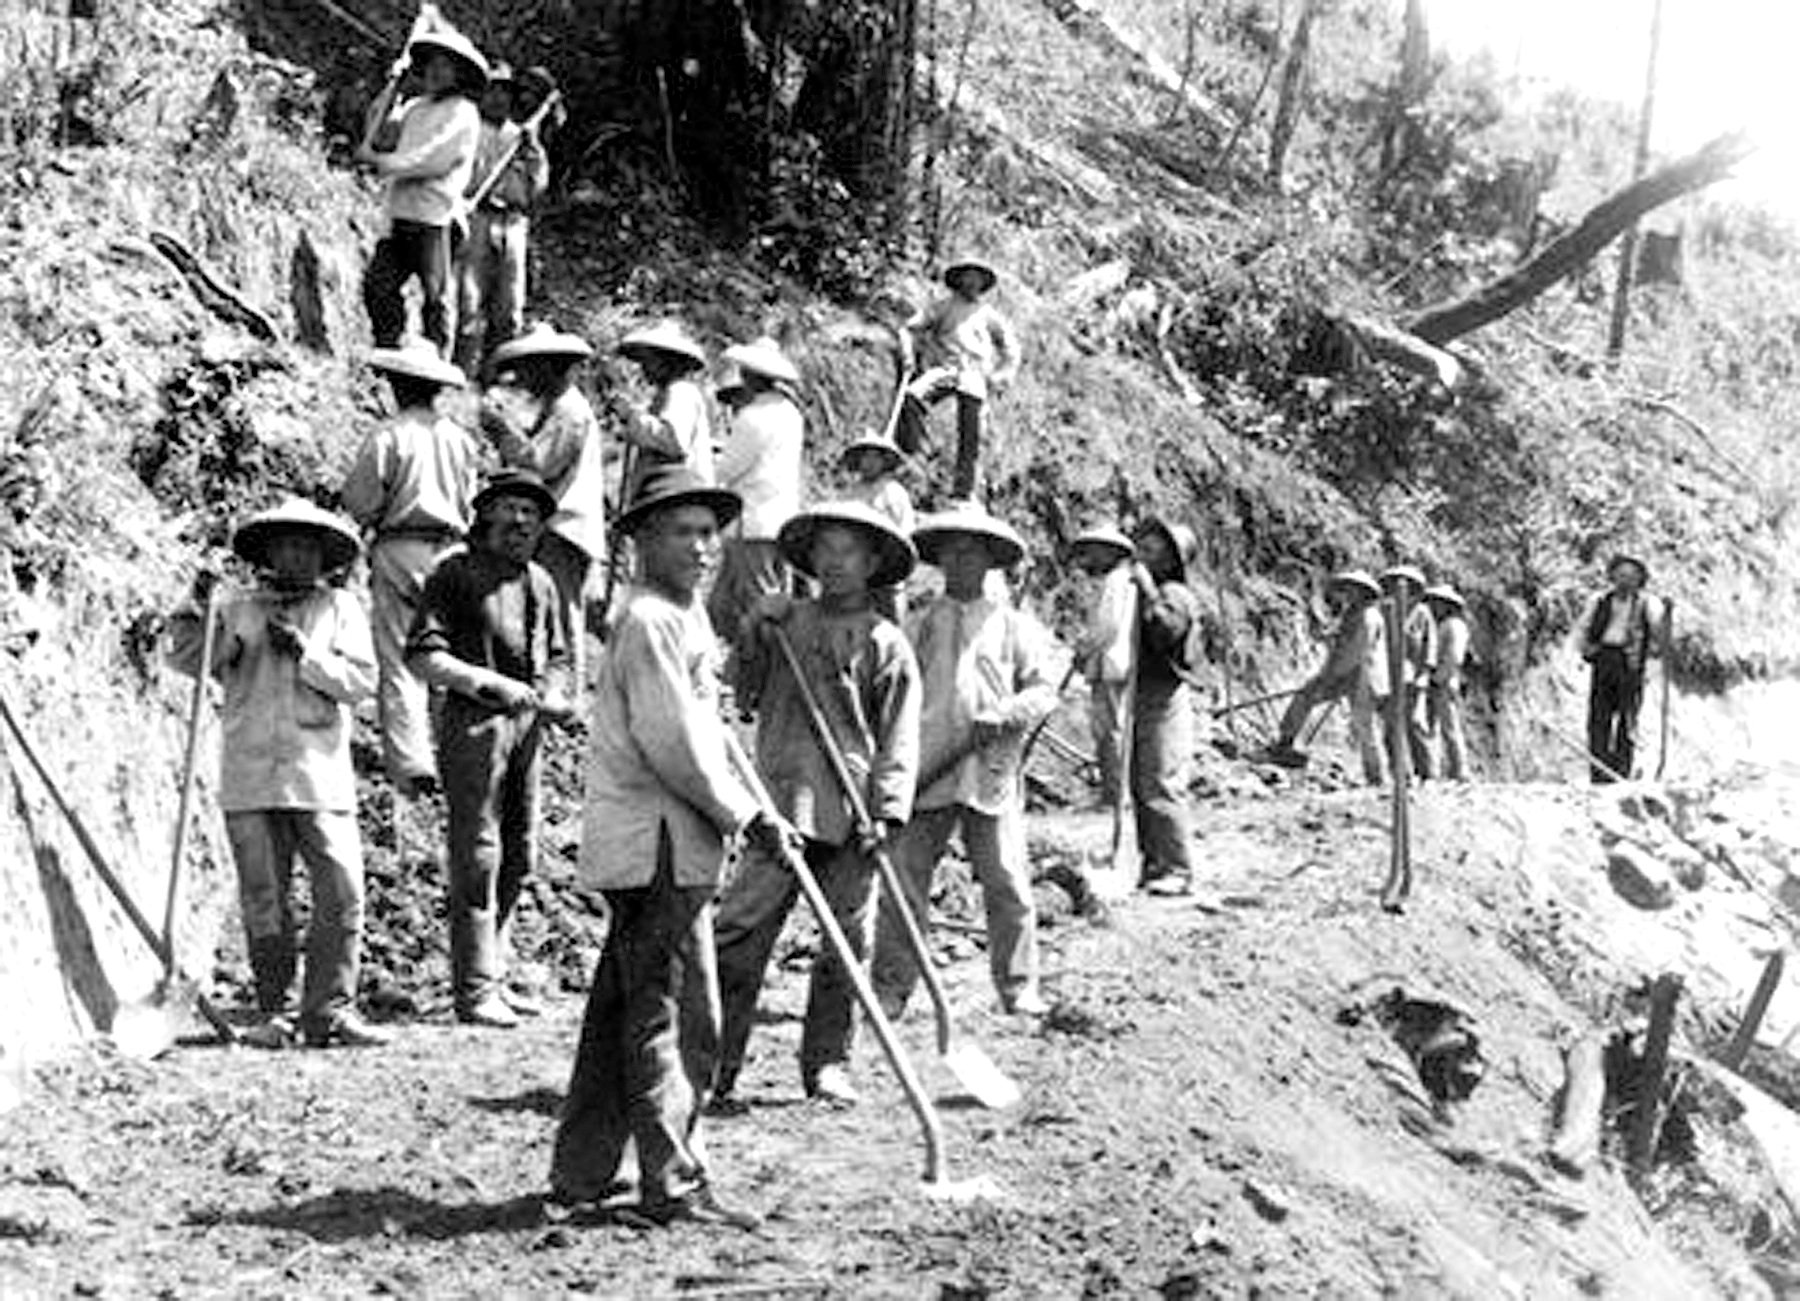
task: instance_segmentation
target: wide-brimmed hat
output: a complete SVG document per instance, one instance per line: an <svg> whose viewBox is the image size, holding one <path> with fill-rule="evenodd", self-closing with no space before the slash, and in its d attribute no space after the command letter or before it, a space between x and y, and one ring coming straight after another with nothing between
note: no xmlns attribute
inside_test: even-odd
<svg viewBox="0 0 1800 1301"><path fill-rule="evenodd" d="M998 275L995 269L985 261L972 257L965 257L953 261L944 268L941 278L944 284L953 288L956 278L962 273L975 273L982 282L978 292L984 293L992 289L998 281Z"/></svg>
<svg viewBox="0 0 1800 1301"><path fill-rule="evenodd" d="M912 540L921 559L930 564L938 565L941 548L955 537L972 537L986 543L995 567L1010 567L1024 558L1026 550L1023 540L1011 526L991 515L981 506L969 502L927 517L913 532Z"/></svg>
<svg viewBox="0 0 1800 1301"><path fill-rule="evenodd" d="M373 348L368 357L368 363L372 369L379 371L434 383L445 387L464 387L467 382L466 375L459 367L443 359L431 345L423 342L415 342L399 348Z"/></svg>
<svg viewBox="0 0 1800 1301"><path fill-rule="evenodd" d="M884 587L904 581L916 566L918 557L913 545L888 518L864 503L855 501L837 501L817 505L790 518L778 533L778 545L784 559L801 572L815 577L811 556L813 543L820 529L832 526L850 527L863 535L872 543L877 555L877 566L868 579L870 587Z"/></svg>
<svg viewBox="0 0 1800 1301"><path fill-rule="evenodd" d="M875 433L865 433L848 444L842 455L841 461L848 464L861 452L873 452L885 457L890 469L896 467L905 462L905 453L891 438Z"/></svg>
<svg viewBox="0 0 1800 1301"><path fill-rule="evenodd" d="M632 360L641 360L645 354L663 354L685 360L691 370L705 367L706 356L703 348L678 325L672 322L662 322L651 326L639 328L627 334L618 345L618 352Z"/></svg>
<svg viewBox="0 0 1800 1301"><path fill-rule="evenodd" d="M572 365L592 357L595 351L586 341L574 334L561 331L547 323L540 323L495 348L491 359L497 368L533 358L553 359Z"/></svg>
<svg viewBox="0 0 1800 1301"><path fill-rule="evenodd" d="M486 79L488 87L499 85L514 86L518 80L510 63L503 60L495 60L489 66Z"/></svg>
<svg viewBox="0 0 1800 1301"><path fill-rule="evenodd" d="M1606 571L1609 578L1614 574L1620 565L1630 565L1636 568L1642 582L1648 584L1650 573L1648 565L1641 559L1634 555L1621 553L1614 556L1609 560Z"/></svg>
<svg viewBox="0 0 1800 1301"><path fill-rule="evenodd" d="M1136 534L1141 535L1152 531L1159 532L1166 538L1175 554L1178 566L1183 576L1199 557L1199 539L1194 530L1187 525L1153 516L1145 519L1137 527Z"/></svg>
<svg viewBox="0 0 1800 1301"><path fill-rule="evenodd" d="M507 467L496 471L487 476L472 502L472 508L478 516L490 504L501 497L510 496L524 497L537 505L546 520L558 512L558 501L537 472L523 467Z"/></svg>
<svg viewBox="0 0 1800 1301"><path fill-rule="evenodd" d="M1352 568L1335 573L1328 582L1327 589L1348 588L1359 592L1371 598L1379 598L1381 594L1381 586L1374 576L1359 568Z"/></svg>
<svg viewBox="0 0 1800 1301"><path fill-rule="evenodd" d="M733 345L724 350L723 357L742 372L763 377L774 382L797 385L801 378L798 369L782 352L773 339L760 338L752 342Z"/></svg>
<svg viewBox="0 0 1800 1301"><path fill-rule="evenodd" d="M1403 563L1390 566L1380 574L1381 585L1384 588L1401 581L1409 582L1422 591L1426 584L1425 576L1419 568L1413 565Z"/></svg>
<svg viewBox="0 0 1800 1301"><path fill-rule="evenodd" d="M362 552L361 543L354 529L347 521L303 498L291 497L271 508L253 515L235 530L231 544L235 553L254 566L265 567L268 547L273 538L284 533L311 532L319 538L324 552L324 569L328 572L344 568L354 562Z"/></svg>
<svg viewBox="0 0 1800 1301"><path fill-rule="evenodd" d="M1466 609L1466 601L1453 586L1444 583L1427 587L1423 593L1423 599L1429 602L1439 602L1460 609Z"/></svg>
<svg viewBox="0 0 1800 1301"><path fill-rule="evenodd" d="M418 51L423 47L447 52L463 65L461 81L466 90L477 95L484 88L489 76L489 63L472 42L459 31L448 27L434 29L413 37L407 47L409 61L421 61Z"/></svg>
<svg viewBox="0 0 1800 1301"><path fill-rule="evenodd" d="M1083 548L1109 551L1127 559L1134 557L1136 549L1131 539L1115 526L1101 525L1078 534L1070 544L1071 554Z"/></svg>
<svg viewBox="0 0 1800 1301"><path fill-rule="evenodd" d="M682 505L702 505L712 509L721 528L733 522L741 512L743 503L740 495L704 479L684 463L672 462L654 468L646 474L633 500L617 519L616 528L623 534L634 534L652 517L664 509Z"/></svg>

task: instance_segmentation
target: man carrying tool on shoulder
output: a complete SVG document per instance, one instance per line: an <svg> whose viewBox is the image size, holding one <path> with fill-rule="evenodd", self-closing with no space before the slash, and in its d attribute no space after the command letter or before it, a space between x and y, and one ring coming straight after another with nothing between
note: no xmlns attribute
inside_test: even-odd
<svg viewBox="0 0 1800 1301"><path fill-rule="evenodd" d="M918 770L920 683L916 659L903 633L875 609L871 588L902 582L916 564L912 544L878 513L860 503L842 502L819 506L793 517L780 531L782 558L819 585L816 599L793 601L778 595L765 597L751 617L740 652L740 702L758 714L757 764L778 810L805 839L804 853L858 961L864 960L873 939L876 911L876 849L909 818ZM750 853L721 900L716 941L725 1019L714 1111L731 1115L744 1109L735 1092L767 962L800 890L796 877L778 861ZM836 953L828 945L814 958L800 1052L801 1081L808 1096L843 1107L858 1101L849 1071L856 1021L854 989ZM815 732L807 690L796 680L777 639L785 636L851 775L864 783L863 802L875 824L865 835Z"/></svg>
<svg viewBox="0 0 1800 1301"><path fill-rule="evenodd" d="M1189 647L1195 645L1199 607L1188 577L1198 555L1198 538L1188 526L1154 517L1139 524L1132 539L1136 556L1130 571L1136 591L1136 675L1132 695L1131 753L1127 776L1132 797L1140 858L1139 886L1156 895L1188 895L1193 889L1193 846L1188 811L1188 787L1193 748L1192 704L1188 684L1195 666L1189 662Z"/></svg>
<svg viewBox="0 0 1800 1301"><path fill-rule="evenodd" d="M730 767L726 728L718 709L718 647L699 595L703 581L717 561L721 529L742 509L738 498L677 464L651 472L617 524L635 543L639 576L625 597L595 683L580 862L583 875L605 893L610 922L591 990L554 1150L547 1203L555 1214L604 1215L620 1189L625 1148L635 1144L639 1199L627 1214L657 1225L679 1221L750 1228L755 1219L719 1204L696 1132L719 1048L719 998L711 910L722 879L727 842L740 836L765 854L778 855L795 840L792 828L765 812Z"/></svg>
<svg viewBox="0 0 1800 1301"><path fill-rule="evenodd" d="M922 673L921 775L912 819L894 841L892 852L914 915L923 927L930 914L930 885L950 835L960 828L972 869L983 889L988 930L990 972L1005 1011L1037 1017L1047 1010L1040 991L1036 911L1025 852L1024 811L1019 766L1025 736L1056 704L1056 681L1048 633L1040 624L986 591L989 570L1018 564L1026 550L1017 532L976 505L925 518L913 538L921 558L944 571L944 596L914 614L909 633ZM917 963L896 910L884 901L878 921L872 982L885 1010L897 1017L918 980Z"/></svg>
<svg viewBox="0 0 1800 1301"><path fill-rule="evenodd" d="M1291 768L1304 767L1309 757L1294 746L1317 709L1340 698L1349 700L1351 740L1359 753L1367 785L1383 785L1386 769L1376 716L1389 691L1385 625L1380 608L1381 587L1374 577L1362 569L1348 569L1333 575L1326 587L1326 599L1336 610L1339 618L1324 665L1296 691L1283 714L1277 738L1262 755L1267 761Z"/></svg>
<svg viewBox="0 0 1800 1301"><path fill-rule="evenodd" d="M1428 705L1430 725L1442 744L1442 776L1453 781L1466 781L1469 776L1463 694L1465 665L1469 658L1471 639L1464 598L1452 585L1441 583L1426 589L1423 595L1437 622L1438 658L1429 686Z"/></svg>
<svg viewBox="0 0 1800 1301"><path fill-rule="evenodd" d="M1437 625L1430 609L1422 599L1426 584L1422 571L1411 564L1395 564L1382 572L1381 583L1388 602L1405 604L1405 620L1401 630L1401 681L1392 685L1402 695L1400 719L1412 773L1422 782L1435 776L1434 756L1430 745L1427 697L1438 659ZM1394 739L1390 738L1390 753L1395 753Z"/></svg>
<svg viewBox="0 0 1800 1301"><path fill-rule="evenodd" d="M202 617L188 609L171 619L169 659L178 672L213 674L224 686L219 798L237 871L241 909L260 1022L241 1037L257 1047L381 1045L389 1033L365 1022L354 1010L364 918L364 878L351 751L354 707L374 690L375 668L369 625L356 598L325 580L356 562L361 547L349 523L303 500L295 499L251 517L234 533L233 549L260 573L256 588L218 603L211 665L201 665ZM292 885L296 857L308 867L311 901L303 987L297 1024L289 1006L298 963ZM195 595L203 606L213 578L203 574Z"/></svg>
<svg viewBox="0 0 1800 1301"><path fill-rule="evenodd" d="M426 579L407 654L422 678L443 692L435 727L438 763L446 799L450 940L455 1015L462 1023L509 1029L539 1010L530 998L506 987L501 972L508 922L536 859L543 724L566 725L572 718L567 627L555 583L532 558L557 501L533 471L510 468L496 473L476 496L469 547L448 554Z"/></svg>

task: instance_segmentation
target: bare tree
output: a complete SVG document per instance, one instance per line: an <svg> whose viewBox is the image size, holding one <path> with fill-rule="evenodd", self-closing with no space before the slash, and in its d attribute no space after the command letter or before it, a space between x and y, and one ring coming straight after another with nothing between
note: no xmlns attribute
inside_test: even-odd
<svg viewBox="0 0 1800 1301"><path fill-rule="evenodd" d="M1303 105L1313 23L1324 6L1324 0L1303 0L1280 78L1278 97L1269 148L1267 176L1271 185L1280 186L1286 157Z"/></svg>
<svg viewBox="0 0 1800 1301"><path fill-rule="evenodd" d="M1610 359L1622 355L1629 314L1629 300L1637 249L1638 226L1634 222L1624 233L1620 246L1618 267L1608 335L1607 354ZM1653 121L1663 10L1662 0L1654 0L1644 92L1639 118L1632 176L1634 181L1642 176L1648 164L1650 138Z"/></svg>

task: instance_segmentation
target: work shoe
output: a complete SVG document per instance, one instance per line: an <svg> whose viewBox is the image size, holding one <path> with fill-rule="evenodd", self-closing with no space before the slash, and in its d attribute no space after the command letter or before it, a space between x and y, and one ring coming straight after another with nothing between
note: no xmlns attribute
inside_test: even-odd
<svg viewBox="0 0 1800 1301"><path fill-rule="evenodd" d="M487 993L471 1005L458 1008L457 1020L464 1024L505 1029L516 1028L520 1022L519 1016L499 993Z"/></svg>
<svg viewBox="0 0 1800 1301"><path fill-rule="evenodd" d="M1157 874L1146 878L1140 882L1140 887L1146 894L1156 897L1183 897L1192 893L1192 881L1187 873L1171 871Z"/></svg>
<svg viewBox="0 0 1800 1301"><path fill-rule="evenodd" d="M715 1092L705 1106L705 1114L711 1118L728 1119L737 1118L747 1115L751 1109L749 1103L732 1091Z"/></svg>
<svg viewBox="0 0 1800 1301"><path fill-rule="evenodd" d="M511 1011L521 1018L537 1018L543 1016L544 1006L540 1000L527 993L509 988L503 988L498 996Z"/></svg>
<svg viewBox="0 0 1800 1301"><path fill-rule="evenodd" d="M1030 1017L1042 1017L1048 1014L1049 1009L1048 1005L1037 991L1022 991L1005 1002L1005 1009L1009 1014Z"/></svg>
<svg viewBox="0 0 1800 1301"><path fill-rule="evenodd" d="M761 1222L758 1216L728 1207L719 1201L710 1188L704 1186L683 1197L655 1203L645 1203L641 1208L642 1217L661 1227L684 1223L707 1227L720 1227L748 1231L757 1229Z"/></svg>
<svg viewBox="0 0 1800 1301"><path fill-rule="evenodd" d="M846 1108L855 1106L859 1100L859 1095L845 1067L835 1064L829 1064L819 1068L805 1083L806 1093L810 1097L835 1107Z"/></svg>
<svg viewBox="0 0 1800 1301"><path fill-rule="evenodd" d="M238 1039L248 1046L265 1050L281 1050L291 1048L297 1045L299 1038L294 1022L286 1015L274 1014L239 1032Z"/></svg>
<svg viewBox="0 0 1800 1301"><path fill-rule="evenodd" d="M303 1032L306 1044L314 1048L337 1047L361 1048L385 1046L392 1041L392 1032L367 1022L353 1010L344 1010L322 1021L306 1025Z"/></svg>

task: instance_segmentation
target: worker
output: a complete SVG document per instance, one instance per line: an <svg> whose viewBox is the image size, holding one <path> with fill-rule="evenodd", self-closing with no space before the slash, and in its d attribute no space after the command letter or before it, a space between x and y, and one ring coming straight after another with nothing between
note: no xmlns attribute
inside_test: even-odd
<svg viewBox="0 0 1800 1301"><path fill-rule="evenodd" d="M1634 556L1620 554L1611 560L1606 571L1610 587L1591 604L1582 625L1581 654L1591 669L1588 722L1591 779L1596 784L1634 777L1637 721L1641 707L1648 658L1667 654L1659 633L1663 623L1663 602L1646 590L1650 574L1646 563Z"/></svg>
<svg viewBox="0 0 1800 1301"><path fill-rule="evenodd" d="M1338 620L1324 665L1294 693L1280 720L1277 738L1261 757L1284 767L1303 768L1309 757L1295 747L1318 708L1344 698L1349 703L1351 740L1360 757L1365 780L1371 787L1384 784L1386 767L1376 719L1388 692L1389 673L1385 624L1380 606L1381 586L1366 570L1351 568L1332 575L1324 593Z"/></svg>
<svg viewBox="0 0 1800 1301"><path fill-rule="evenodd" d="M1153 516L1135 528L1132 539L1136 558L1128 568L1135 593L1137 655L1132 694L1131 748L1127 776L1133 804L1140 858L1139 887L1155 895L1187 895L1194 889L1192 837L1188 810L1193 744L1191 684L1195 677L1200 611L1189 579L1198 555L1198 538L1186 525Z"/></svg>
<svg viewBox="0 0 1800 1301"><path fill-rule="evenodd" d="M1080 533L1069 546L1072 564L1095 583L1086 623L1077 641L1077 661L1088 685L1090 727L1100 775L1100 802L1102 808L1116 808L1121 798L1126 761L1123 746L1128 734L1124 713L1134 668L1135 606L1134 561L1137 555L1131 539L1114 526L1102 526Z"/></svg>
<svg viewBox="0 0 1800 1301"><path fill-rule="evenodd" d="M1441 583L1425 589L1424 598L1436 621L1438 656L1429 687L1428 706L1430 727L1442 746L1441 774L1451 781L1467 781L1469 774L1463 695L1465 665L1469 657L1471 639L1464 598L1453 586Z"/></svg>
<svg viewBox="0 0 1800 1301"><path fill-rule="evenodd" d="M842 465L849 471L850 480L843 491L843 498L864 503L883 515L905 536L910 537L916 526L916 516L909 492L897 476L906 456L890 438L871 432L866 432L847 446L842 456ZM876 608L894 623L904 625L906 610L906 593L904 584L876 588L874 595Z"/></svg>
<svg viewBox="0 0 1800 1301"><path fill-rule="evenodd" d="M805 429L796 394L801 374L771 338L727 347L723 358L733 367L744 396L734 404L728 437L721 448L716 468L719 485L739 494L744 503L742 514L725 534L720 569L708 598L709 615L719 636L736 645L741 621L762 596L787 592L792 578L777 539L782 528L799 509Z"/></svg>
<svg viewBox="0 0 1800 1301"><path fill-rule="evenodd" d="M667 322L629 332L618 346L619 354L637 365L654 392L646 406L640 409L615 396L614 409L635 466L623 491L624 500L635 500L636 490L651 468L665 463L684 463L701 481L716 483L714 446L708 400L698 378L706 368L706 352L679 325Z"/></svg>
<svg viewBox="0 0 1800 1301"><path fill-rule="evenodd" d="M1389 736L1389 750L1398 773L1399 745L1404 742L1411 772L1424 782L1436 775L1428 731L1427 698L1438 655L1435 619L1422 598L1426 583L1422 571L1410 564L1396 564L1384 570L1380 577L1386 605L1397 610L1403 602L1406 616L1400 630L1399 679L1392 687L1403 699L1382 716L1391 729L1397 708L1401 724L1400 737Z"/></svg>

